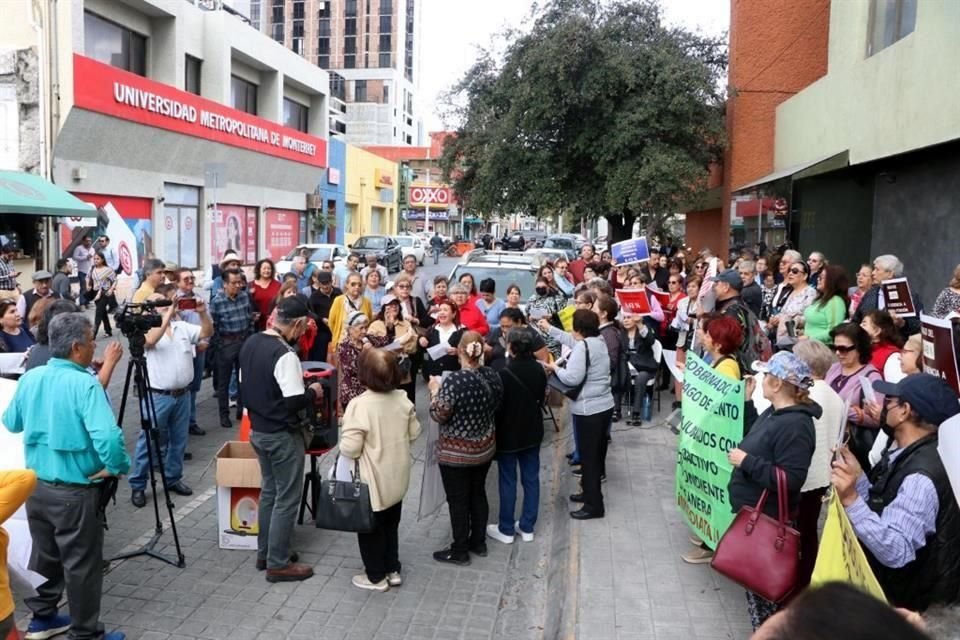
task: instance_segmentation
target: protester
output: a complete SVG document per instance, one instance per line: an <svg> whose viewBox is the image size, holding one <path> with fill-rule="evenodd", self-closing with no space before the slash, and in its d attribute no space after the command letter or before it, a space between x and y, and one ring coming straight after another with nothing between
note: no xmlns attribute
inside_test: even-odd
<svg viewBox="0 0 960 640"><path fill-rule="evenodd" d="M30 470L20 470L0 471L0 525L10 519L19 508L23 505L33 492L37 482L36 472ZM8 634L15 628L15 622L14 615L15 605L10 587L7 561L9 538L5 530L0 527L0 638L9 638Z"/></svg>
<svg viewBox="0 0 960 640"><path fill-rule="evenodd" d="M349 275L354 272L359 273L360 256L356 253L350 253L344 262L334 268L333 272L334 284L337 288L345 289L346 285L346 280Z"/></svg>
<svg viewBox="0 0 960 640"><path fill-rule="evenodd" d="M741 298L743 302L753 313L759 317L762 311L763 299L763 292L760 285L755 280L756 276L755 263L749 260L745 260L740 263L738 270L743 281L743 286L741 290Z"/></svg>
<svg viewBox="0 0 960 640"><path fill-rule="evenodd" d="M946 382L935 376L914 373L895 384L881 381L873 382L876 392L885 396L885 429L891 435L894 445L871 471L864 475L856 456L845 447L833 464L832 483L886 598L894 606L921 611L933 604L952 604L960 601L960 556L955 547L960 534L960 510L937 448L939 426L960 411L957 395Z"/></svg>
<svg viewBox="0 0 960 640"><path fill-rule="evenodd" d="M957 265L954 270L948 286L939 293L934 304L932 315L938 318L943 318L952 313L960 313L960 265Z"/></svg>
<svg viewBox="0 0 960 640"><path fill-rule="evenodd" d="M13 262L14 248L9 244L3 244L0 248L0 297L14 299L19 296L19 289L16 278L21 274L16 271Z"/></svg>
<svg viewBox="0 0 960 640"><path fill-rule="evenodd" d="M623 329L617 319L621 309L614 299L608 296L602 296L597 299L594 310L600 321L600 336L603 340L607 349L610 365L611 385L614 401L614 406L611 422L619 422L621 418L621 407L623 393L629 390L630 376L627 366L625 343L623 339Z"/></svg>
<svg viewBox="0 0 960 640"><path fill-rule="evenodd" d="M365 258L366 265L360 270L360 274L364 282L367 282L367 277L370 271L376 271L380 274L382 283L386 283L389 279L389 273L386 267L379 264L376 256L372 254L367 254Z"/></svg>
<svg viewBox="0 0 960 640"><path fill-rule="evenodd" d="M904 344L904 340L894 323L893 319L887 311L875 310L865 314L860 326L870 336L871 344L871 363L886 379L888 370L893 377L899 377L900 365L900 348Z"/></svg>
<svg viewBox="0 0 960 640"><path fill-rule="evenodd" d="M16 301L16 309L21 318L25 319L28 318L32 307L37 301L43 298L60 298L59 294L51 290L51 283L53 276L50 272L43 270L34 273L32 277L34 288L22 294Z"/></svg>
<svg viewBox="0 0 960 640"><path fill-rule="evenodd" d="M293 257L291 261L291 272L296 278L297 292L309 287L316 267L313 263L307 260L307 256L300 254Z"/></svg>
<svg viewBox="0 0 960 640"><path fill-rule="evenodd" d="M455 371L459 369L459 361L457 348L466 329L460 322L458 305L451 301L444 301L438 307L436 321L428 331L426 335L419 338L419 343L422 348L427 349L442 344L446 345L446 355L436 358L429 356L423 367L425 373L430 376L441 376L444 371Z"/></svg>
<svg viewBox="0 0 960 640"><path fill-rule="evenodd" d="M276 267L273 261L268 258L257 262L254 271L256 277L249 285L250 300L255 310L258 315L255 322L255 329L262 332L266 327L267 319L274 304L280 289L280 283L276 278Z"/></svg>
<svg viewBox="0 0 960 640"><path fill-rule="evenodd" d="M658 366L652 348L656 340L655 334L634 315L630 314L625 314L622 321L623 329L623 335L627 352L626 356L635 373L632 380L633 386L631 409L627 424L631 426L640 426L643 419L650 420L651 408L647 385L650 380L655 376Z"/></svg>
<svg viewBox="0 0 960 640"><path fill-rule="evenodd" d="M109 317L110 311L117 306L115 294L117 279L116 273L107 264L103 253L98 251L94 256L92 269L88 279L88 298L95 304L94 331L95 337L102 323L107 337L112 337L112 330Z"/></svg>
<svg viewBox="0 0 960 640"><path fill-rule="evenodd" d="M583 282L587 279L584 273L585 269L594 262L595 254L595 249L592 244L586 243L580 249L580 257L572 262L568 266L568 273L575 285Z"/></svg>
<svg viewBox="0 0 960 640"><path fill-rule="evenodd" d="M181 268L176 275L176 289L174 298L180 320L196 326L202 326L204 321L197 309L202 299L195 292L196 277L191 269ZM196 399L201 387L211 336L200 338L192 350L193 378L189 387L190 393L190 406L188 432L192 435L204 436L207 432L197 424Z"/></svg>
<svg viewBox="0 0 960 640"><path fill-rule="evenodd" d="M698 299L701 283L701 277L692 274L687 280L686 289L687 296L678 303L677 313L671 326L677 333L677 350L676 359L677 365L681 370L686 360L686 351L691 348L696 333L695 329L698 312ZM680 408L680 400L682 393L682 380L675 380L674 385L675 399L671 408L675 410Z"/></svg>
<svg viewBox="0 0 960 640"><path fill-rule="evenodd" d="M417 334L413 324L403 316L401 303L399 299L389 293L383 300L381 311L370 325L366 335L386 338L386 344L399 343L400 349L394 351L397 357L401 376L398 388L406 393L411 404L415 404L415 381L416 371L413 370L412 359L418 351Z"/></svg>
<svg viewBox="0 0 960 640"><path fill-rule="evenodd" d="M332 334L329 324L331 311L336 299L342 295L342 291L334 286L332 273L321 271L316 274L317 287L312 293L308 302L309 307L316 318L317 334L309 353L309 361L326 361L328 357L329 347L332 341Z"/></svg>
<svg viewBox="0 0 960 640"><path fill-rule="evenodd" d="M764 396L771 404L745 432L739 446L728 451L728 458L734 469L728 488L732 509L735 513L744 507L755 507L763 491L777 492L776 468L782 469L786 473L789 512L794 514L799 505L801 488L806 479L816 444L816 434L813 421L822 415L822 409L809 398L809 390L813 384L812 374L808 366L791 352L778 352L766 363L754 362L754 369L764 373L762 388ZM779 605L748 591L747 596L749 614L755 630L778 609ZM763 512L775 519L778 514L777 500L766 500Z"/></svg>
<svg viewBox="0 0 960 640"><path fill-rule="evenodd" d="M499 375L491 369L482 365L483 346L482 335L468 330L460 339L457 351L460 367L442 381L437 377L431 377L428 387L431 394L430 416L439 424L437 456L450 514L453 542L450 546L433 554L434 560L461 565L470 564L469 552L484 558L487 554L486 527L489 511L484 482L495 451L495 432L494 417L503 396L503 387Z"/></svg>
<svg viewBox="0 0 960 640"><path fill-rule="evenodd" d="M447 294L449 282L445 276L440 275L433 278L433 283L432 294L427 305L429 314L435 317L438 305L448 299Z"/></svg>
<svg viewBox="0 0 960 640"><path fill-rule="evenodd" d="M743 286L743 281L738 272L733 269L721 271L714 279L713 291L716 298L716 311L736 321L741 328L741 342L737 345L736 356L740 371L746 370L755 358L755 354L751 350L751 338L754 328L754 317L741 299L739 293Z"/></svg>
<svg viewBox="0 0 960 640"><path fill-rule="evenodd" d="M308 579L314 574L311 566L297 563L298 556L292 552L291 540L301 496L305 451L300 414L314 405L323 393L321 384L316 382L304 388L302 367L293 347L306 329L309 310L301 298L294 296L280 301L274 327L252 335L243 343L238 357L240 368L240 389L251 423L250 442L258 458L261 474L261 490L258 514L258 536L256 569L265 570L267 582L298 581Z"/></svg>
<svg viewBox="0 0 960 640"><path fill-rule="evenodd" d="M379 314L383 298L386 294L386 289L382 286L380 272L376 270L367 271L363 292L363 296L370 302L371 312L374 316Z"/></svg>
<svg viewBox="0 0 960 640"><path fill-rule="evenodd" d="M841 397L848 406L847 430L850 435L850 448L863 468L870 469L868 457L880 426L878 420L867 413L864 406L864 392L861 387L861 380L865 379L874 382L882 379L881 373L870 364L871 354L870 336L858 325L851 322L836 326L830 334L838 362L830 367L825 380Z"/></svg>
<svg viewBox="0 0 960 640"><path fill-rule="evenodd" d="M505 304L506 308L510 308L519 309L522 301L522 293L518 285L514 284L507 286Z"/></svg>
<svg viewBox="0 0 960 640"><path fill-rule="evenodd" d="M213 324L202 299L197 299L195 310L202 323L198 326L185 321L179 317L177 304L172 304L163 311L160 326L150 329L145 335L145 351L150 395L156 418L155 427L160 435L161 451L154 450L152 462L148 456L146 431L141 430L135 448L133 472L129 478L132 504L139 509L146 505L145 491L151 465L158 467L163 464L163 479L168 490L182 496L192 495L192 489L183 482L183 464L190 423L190 388L194 380L194 367L193 350L202 340L213 336ZM153 302L167 300L173 302L176 289L175 285L163 284L147 300Z"/></svg>
<svg viewBox="0 0 960 640"><path fill-rule="evenodd" d="M25 327L23 320L17 310L17 305L15 301L10 299L0 299L0 350L9 353L24 353L36 342L33 336Z"/></svg>
<svg viewBox="0 0 960 640"><path fill-rule="evenodd" d="M821 416L813 420L816 438L814 452L805 482L801 488L797 526L800 536L801 554L798 584L799 589L805 588L810 581L818 551L818 523L825 493L830 484L831 449L834 444L838 428L845 419L843 412L843 400L825 381L825 377L836 358L826 345L817 341L805 340L798 343L792 352L810 368L813 385L810 389L810 399L822 409ZM827 269L836 268L828 265Z"/></svg>
<svg viewBox="0 0 960 640"><path fill-rule="evenodd" d="M338 410L338 415L342 415L352 399L361 394L365 389L360 379L358 367L360 355L362 351L371 347L383 347L391 341L385 335L377 336L367 334L369 321L366 315L358 311L353 311L347 319L345 327L346 334L337 346L338 386L337 402Z"/></svg>
<svg viewBox="0 0 960 640"><path fill-rule="evenodd" d="M803 316L797 320L803 329L803 334L806 338L818 341L824 344L829 344L830 338L830 330L844 322L846 318L847 301L845 297L848 283L845 272L841 267L830 265L822 269L816 283L816 298L803 312Z"/></svg>
<svg viewBox="0 0 960 640"><path fill-rule="evenodd" d="M129 472L130 464L121 432L102 386L86 369L92 364L95 346L91 323L82 313L64 313L52 318L49 327L51 360L47 365L30 370L21 377L2 419L11 433L23 433L26 467L36 472L38 483L26 506L33 547L30 568L46 579L25 602L33 615L26 634L46 639L70 629L72 637L123 640L122 632L104 633L100 618L103 577L104 520L100 505L103 480ZM57 612L65 590L70 606L70 616Z"/></svg>
<svg viewBox="0 0 960 640"><path fill-rule="evenodd" d="M335 355L340 341L344 338L347 318L356 311L363 313L369 320L373 317L372 307L369 300L362 295L363 277L358 273L352 272L346 277L343 295L335 298L331 305L328 325L331 333L330 352Z"/></svg>
<svg viewBox="0 0 960 640"><path fill-rule="evenodd" d="M855 278L856 284L848 289L849 306L848 311L849 316L853 316L863 297L872 285L872 266L868 264L862 264L858 270Z"/></svg>
<svg viewBox="0 0 960 640"><path fill-rule="evenodd" d="M489 327L495 326L499 320L500 314L506 307L505 301L495 297L496 282L492 279L488 278L481 281L479 289L480 296L476 303L476 305L484 315Z"/></svg>
<svg viewBox="0 0 960 640"><path fill-rule="evenodd" d="M802 321L805 311L813 302L817 295L817 290L808 285L808 273L809 267L802 261L791 264L786 271L784 285L775 304L777 312L768 319L768 326L776 329L775 344L780 348L789 348L796 342L798 333L797 327Z"/></svg>
<svg viewBox="0 0 960 640"><path fill-rule="evenodd" d="M650 282L655 284L659 290L664 291L667 289L667 285L669 273L666 267L660 265L660 254L655 250L651 250L645 273L648 277Z"/></svg>
<svg viewBox="0 0 960 640"><path fill-rule="evenodd" d="M459 280L459 284L466 288L470 303L473 304L479 299L479 294L473 275L470 273L461 273Z"/></svg>
<svg viewBox="0 0 960 640"><path fill-rule="evenodd" d="M582 491L570 496L571 502L583 504L578 510L571 512L571 517L580 520L604 517L605 510L601 487L602 478L606 476L605 461L607 446L607 433L614 407L614 401L611 388L609 355L604 341L600 336L598 315L587 309L577 309L573 315L573 333L568 334L552 326L544 319L540 321L540 327L571 350L566 367L559 367L552 363L544 365L548 372L556 376L563 384L572 386L583 385L578 396L568 404L573 421L575 445L581 462Z"/></svg>
<svg viewBox="0 0 960 640"><path fill-rule="evenodd" d="M136 304L140 304L146 301L154 292L157 287L164 283L165 274L164 276L165 265L163 261L153 258L145 260L143 267L143 280L139 287L135 292L132 299L132 303Z"/></svg>
<svg viewBox="0 0 960 640"><path fill-rule="evenodd" d="M55 264L55 272L51 284L51 290L60 298L70 300L74 300L70 280L70 275L72 271L69 260L65 258L59 258Z"/></svg>
<svg viewBox="0 0 960 640"><path fill-rule="evenodd" d="M482 336L486 336L489 331L489 325L484 314L469 296L469 292L467 288L464 284L460 283L451 285L448 289L448 296L456 305L459 311L459 322L469 331L474 331L478 333Z"/></svg>
<svg viewBox="0 0 960 640"><path fill-rule="evenodd" d="M522 330L511 330L507 336L509 355L509 363L499 373L503 388L503 398L496 415L496 456L498 464L499 506L498 524L487 525L487 536L505 544L511 544L517 534L525 542L532 542L539 509L539 490L540 446L544 436L542 409L546 391L546 373L535 357L534 333ZM517 492L517 470L518 466L523 490L521 513L519 520L514 519Z"/></svg>
<svg viewBox="0 0 960 640"><path fill-rule="evenodd" d="M399 559L398 534L403 499L409 486L411 466L411 445L421 433L421 427L413 405L405 394L397 388L401 375L396 356L392 352L376 349L367 349L360 356L359 370L360 384L367 389L350 403L345 413L339 446L341 456L358 461L360 477L368 486L375 527L371 532L358 533L358 542L365 573L352 577L352 584L361 589L383 592L402 585L401 564ZM384 311L394 305L385 304Z"/></svg>
<svg viewBox="0 0 960 640"><path fill-rule="evenodd" d="M229 268L222 272L224 289L214 297L210 304L210 312L214 328L214 336L212 341L216 346L215 366L217 373L215 380L215 388L217 396L220 425L224 428L233 428L229 413L229 385L235 370L239 370L239 354L243 344L253 331L252 308L248 293L243 289L241 275L239 269ZM238 407L239 414L242 407Z"/></svg>
<svg viewBox="0 0 960 640"><path fill-rule="evenodd" d="M429 279L417 270L418 265L414 255L410 254L403 257L402 265L402 271L394 282L394 288L399 278L405 276L409 279L411 286L411 290L410 294L422 304L426 308L431 293L430 288Z"/></svg>
<svg viewBox="0 0 960 640"><path fill-rule="evenodd" d="M554 276L556 285L565 297L569 298L573 296L575 285L568 275L568 271L569 263L566 259L561 257L554 262Z"/></svg>
<svg viewBox="0 0 960 640"><path fill-rule="evenodd" d="M502 311L498 320L498 325L492 329L486 338L486 343L484 349L484 363L499 372L506 367L510 358L510 352L508 346L509 334L515 330L528 332L534 358L545 363L549 357L549 352L545 341L537 329L528 325L522 310L511 308L507 308Z"/></svg>
<svg viewBox="0 0 960 640"><path fill-rule="evenodd" d="M827 261L825 256L823 253L815 251L816 252L811 252L806 262L809 272L808 281L808 285L812 287L816 287L818 281L823 271L827 265Z"/></svg>
<svg viewBox="0 0 960 640"><path fill-rule="evenodd" d="M851 320L859 324L869 312L880 309L881 311L886 306L881 286L882 282L894 278L903 277L904 267L902 263L895 255L885 254L874 259L871 277L873 285L863 296ZM923 312L923 306L916 292L911 291L912 300L917 316L908 318L894 317L894 322L904 339L920 331L921 325L918 315Z"/></svg>

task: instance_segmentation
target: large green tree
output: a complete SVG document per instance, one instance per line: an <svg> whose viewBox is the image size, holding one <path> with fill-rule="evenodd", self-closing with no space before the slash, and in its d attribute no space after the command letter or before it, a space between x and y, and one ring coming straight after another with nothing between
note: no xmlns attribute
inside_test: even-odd
<svg viewBox="0 0 960 640"><path fill-rule="evenodd" d="M606 217L613 241L629 236L635 221L643 219L647 235L662 235L665 219L695 202L706 190L709 164L719 158L723 142L723 104L720 82L727 64L724 42L663 25L659 5L653 0L600 2L595 0L553 0L537 11L529 31L505 34L507 44L501 56L481 51L477 61L448 95L448 117L454 122L456 134L447 139L442 164L460 199L471 210L505 214L517 212L545 216L563 211L573 219Z"/></svg>

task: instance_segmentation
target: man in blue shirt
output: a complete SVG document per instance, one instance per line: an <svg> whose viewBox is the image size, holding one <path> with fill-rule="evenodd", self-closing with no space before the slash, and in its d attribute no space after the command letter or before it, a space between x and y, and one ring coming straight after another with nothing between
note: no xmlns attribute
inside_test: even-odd
<svg viewBox="0 0 960 640"><path fill-rule="evenodd" d="M48 329L51 359L47 365L28 371L20 380L2 419L10 433L23 433L26 465L37 473L38 483L26 506L33 546L31 569L48 579L25 602L34 614L27 631L28 636L46 638L71 628L73 637L124 640L125 634L118 632L104 634L99 618L103 576L103 518L99 506L103 479L128 473L131 461L124 448L123 436L99 381L86 370L93 360L95 345L91 322L81 313L65 313L52 318ZM65 589L72 616L60 615L57 608Z"/></svg>

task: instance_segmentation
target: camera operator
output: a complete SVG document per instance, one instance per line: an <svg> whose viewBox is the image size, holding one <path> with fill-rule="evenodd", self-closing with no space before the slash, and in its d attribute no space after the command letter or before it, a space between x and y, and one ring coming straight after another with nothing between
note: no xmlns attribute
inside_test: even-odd
<svg viewBox="0 0 960 640"><path fill-rule="evenodd" d="M252 303L244 286L241 271L236 268L228 268L222 272L224 290L217 293L212 300L210 311L214 326L214 342L216 349L215 363L216 373L215 377L220 423L223 428L233 428L229 413L229 385L234 369L239 369L239 353L244 342L254 329ZM238 408L238 416L242 409ZM243 400L241 393L239 400Z"/></svg>
<svg viewBox="0 0 960 640"><path fill-rule="evenodd" d="M202 320L197 310L197 304L203 300L194 291L196 279L192 269L181 268L175 276L178 288L175 295L180 319L194 325L202 325ZM201 387L209 342L209 336L200 339L194 350L194 378L190 386L190 405L189 434L201 436L206 434L205 430L199 427L196 417L196 397Z"/></svg>
<svg viewBox="0 0 960 640"><path fill-rule="evenodd" d="M298 296L281 299L276 309L276 317L273 327L246 340L240 352L240 390L251 421L252 431L250 441L258 457L262 478L259 512L259 534L256 566L260 570L267 569L266 579L270 582L306 580L314 574L311 566L296 563L297 557L291 551L291 538L300 501L304 467L305 445L302 433L302 413L313 405L322 394L322 387L317 382L304 389L302 367L295 350L298 340L306 330L309 311L305 302Z"/></svg>
<svg viewBox="0 0 960 640"><path fill-rule="evenodd" d="M26 635L45 639L71 628L72 637L116 640L125 637L118 632L104 634L100 616L103 570L104 523L100 500L104 479L127 473L130 465L122 434L102 386L87 371L96 349L91 321L78 311L54 316L49 325L51 359L47 365L30 370L20 378L14 395L2 418L10 433L23 433L26 466L36 472L39 481L26 506L33 547L30 568L47 579L25 603L34 614ZM70 605L70 616L58 614L58 606L65 589Z"/></svg>
<svg viewBox="0 0 960 640"><path fill-rule="evenodd" d="M151 397L154 405L161 446L161 452L154 451L155 464L163 463L167 488L178 495L191 496L193 490L182 481L183 462L187 439L190 413L190 390L194 377L193 347L213 333L211 319L202 300L198 300L196 308L201 324L197 326L179 319L177 303L163 308L161 325L148 331L145 336L145 352ZM134 453L135 471L130 475L131 503L139 509L146 504L145 490L149 472L146 432L141 430ZM164 284L157 287L154 293L149 296L147 302L172 301L177 287L171 284Z"/></svg>

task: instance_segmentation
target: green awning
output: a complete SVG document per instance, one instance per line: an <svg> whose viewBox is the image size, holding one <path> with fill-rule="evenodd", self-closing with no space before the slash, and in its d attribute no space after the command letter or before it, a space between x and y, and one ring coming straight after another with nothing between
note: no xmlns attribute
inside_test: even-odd
<svg viewBox="0 0 960 640"><path fill-rule="evenodd" d="M66 217L79 217L94 218L98 216L96 208L83 202L71 194L39 176L22 172L0 171L0 214L18 214Z"/></svg>

